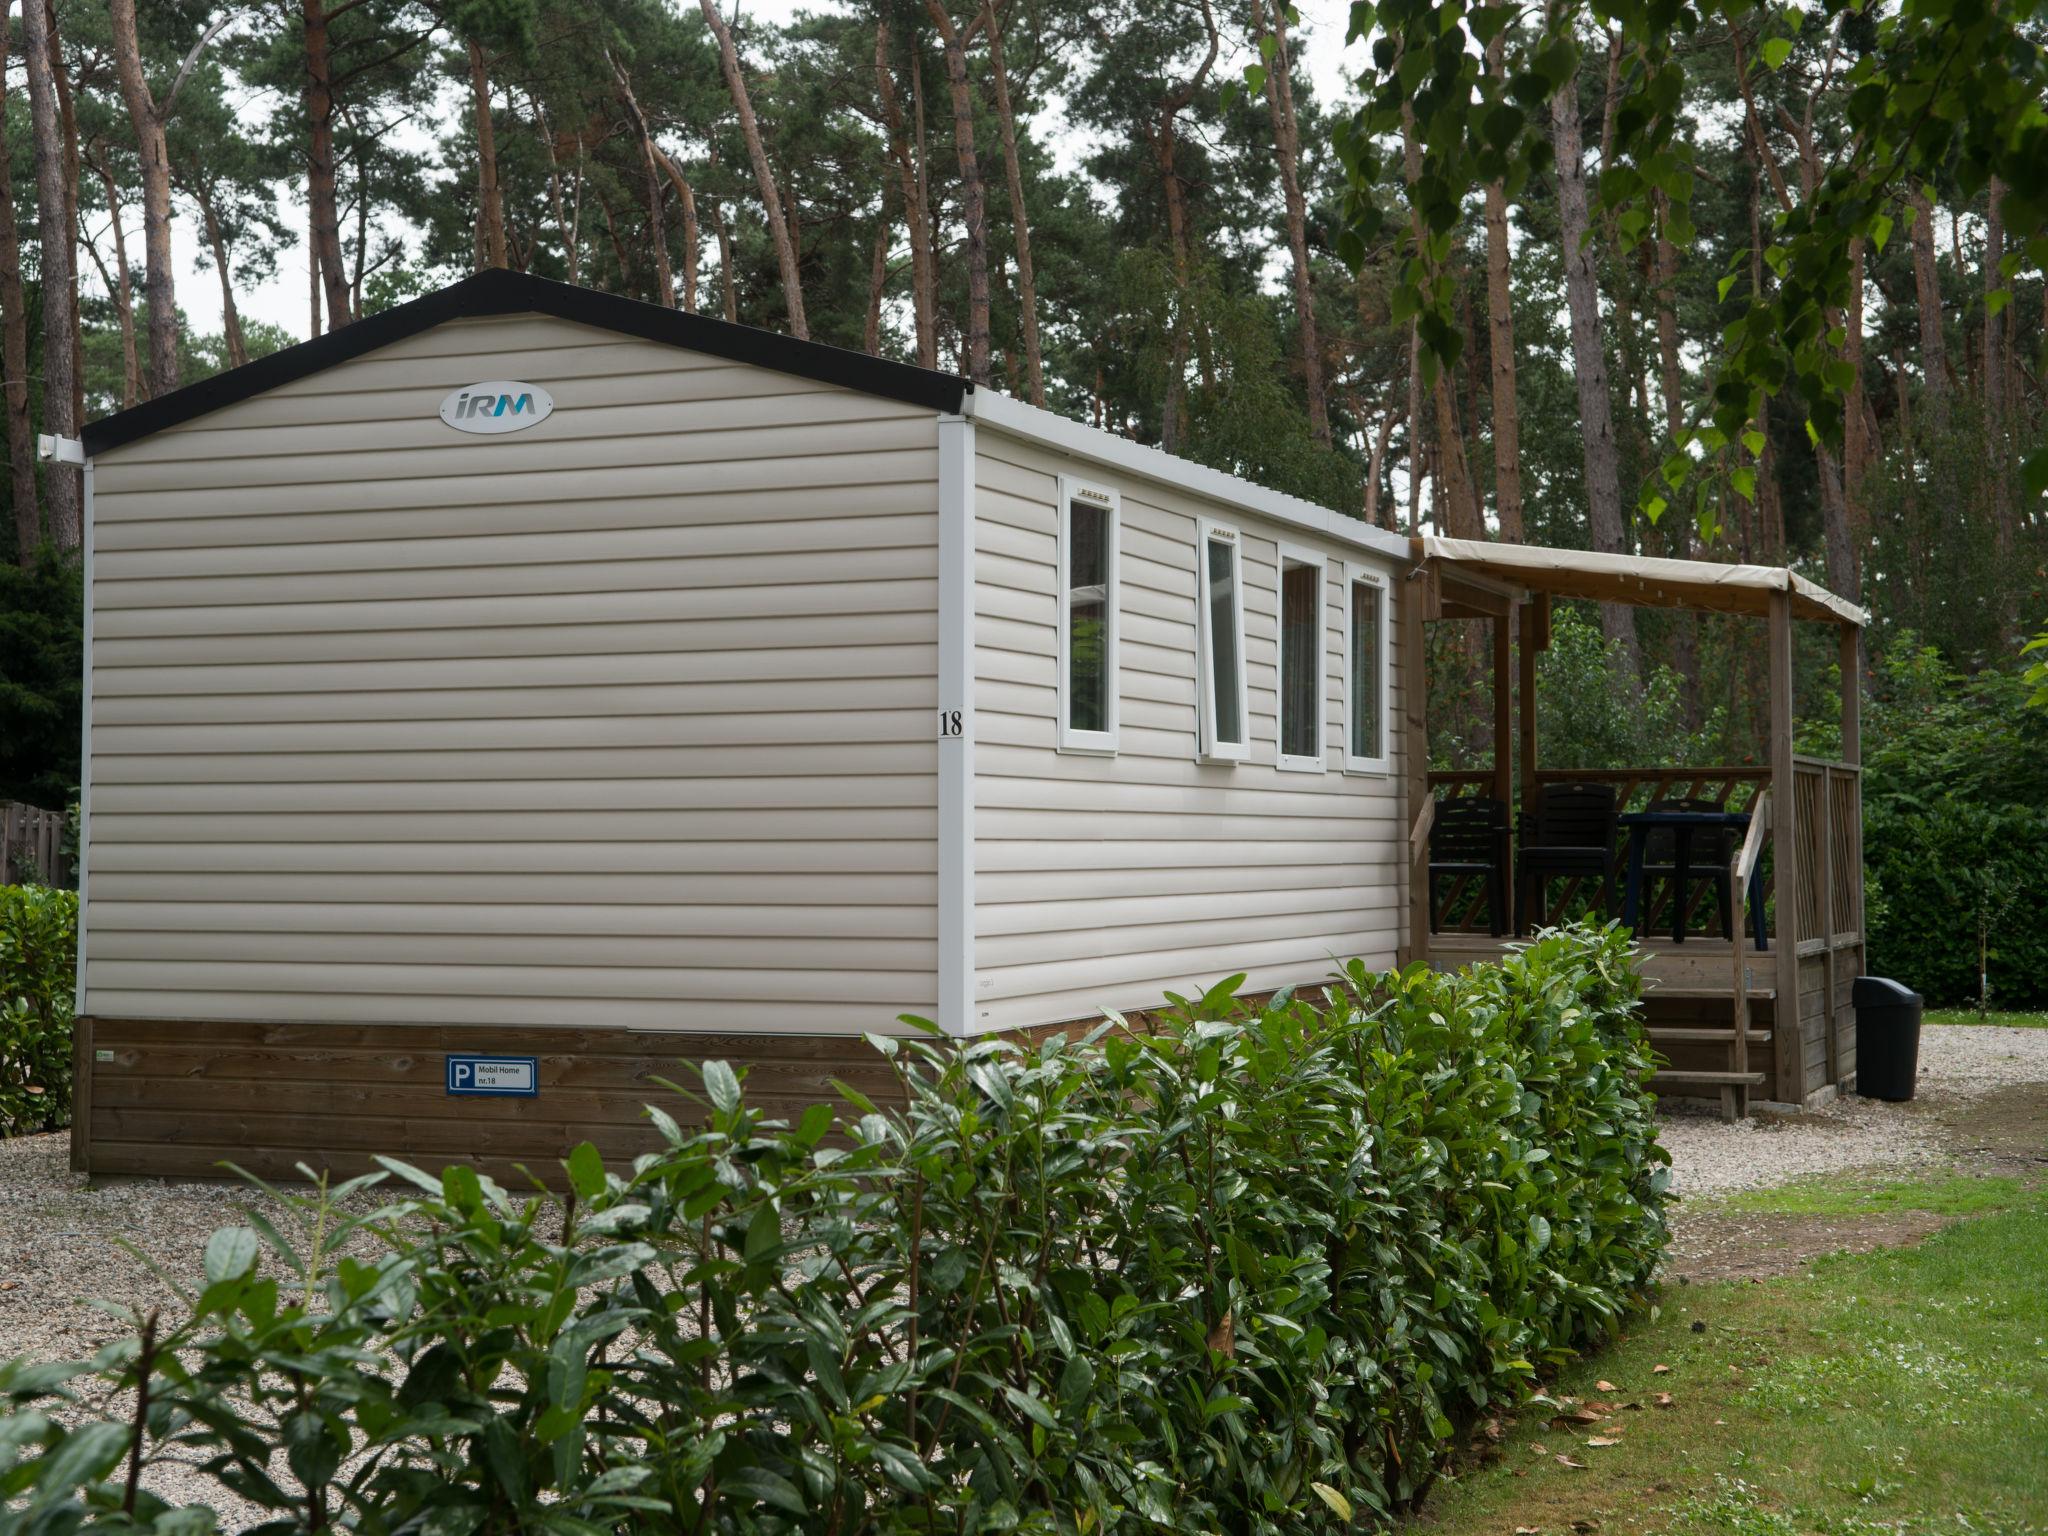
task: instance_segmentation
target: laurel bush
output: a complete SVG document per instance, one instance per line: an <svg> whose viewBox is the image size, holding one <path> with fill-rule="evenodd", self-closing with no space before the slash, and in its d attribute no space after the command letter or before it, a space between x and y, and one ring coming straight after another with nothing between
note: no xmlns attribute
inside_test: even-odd
<svg viewBox="0 0 2048 1536"><path fill-rule="evenodd" d="M650 1108L665 1148L615 1168L586 1144L567 1158L565 1194L516 1196L461 1166L436 1177L394 1160L378 1178L403 1194L364 1215L366 1180L313 1194L268 1191L246 1226L215 1235L186 1321L139 1328L89 1365L0 1367L0 1536L95 1530L211 1531L217 1517L201 1505L172 1510L138 1486L151 1462L176 1458L269 1513L259 1532L488 1533L1279 1532L1378 1526L1420 1503L1464 1423L1525 1397L1551 1365L1600 1338L1640 1301L1665 1239L1666 1159L1655 1139L1631 954L1612 930L1546 935L1504 964L1454 976L1347 966L1328 989L1245 1004L1230 981L1137 1029L1115 1019L1077 1039L876 1042L896 1063L901 1101L812 1108L795 1126L767 1121L723 1062L704 1064L687 1120ZM145 1398L103 1422L84 1406L141 1383Z"/></svg>
<svg viewBox="0 0 2048 1536"><path fill-rule="evenodd" d="M77 913L77 893L45 887L0 885L0 1138L64 1127L70 1120Z"/></svg>

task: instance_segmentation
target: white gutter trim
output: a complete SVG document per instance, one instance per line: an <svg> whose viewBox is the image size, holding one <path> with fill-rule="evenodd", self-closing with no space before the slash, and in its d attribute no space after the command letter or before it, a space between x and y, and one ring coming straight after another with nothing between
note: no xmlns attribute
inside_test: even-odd
<svg viewBox="0 0 2048 1536"><path fill-rule="evenodd" d="M49 434L39 434L37 440L38 457L43 461L64 464L85 465L87 461L81 439Z"/></svg>
<svg viewBox="0 0 2048 1536"><path fill-rule="evenodd" d="M987 389L968 390L961 409L964 418L1051 449L1197 495L1288 528L1309 532L1379 558L1411 563L1413 555L1409 539L1303 499L1276 492L1233 475L1085 425Z"/></svg>
<svg viewBox="0 0 2048 1536"><path fill-rule="evenodd" d="M938 555L937 802L938 824L937 874L938 994L936 1023L949 1035L962 1038L977 1032L975 949L975 564L976 524L975 503L976 427L966 415L938 416Z"/></svg>

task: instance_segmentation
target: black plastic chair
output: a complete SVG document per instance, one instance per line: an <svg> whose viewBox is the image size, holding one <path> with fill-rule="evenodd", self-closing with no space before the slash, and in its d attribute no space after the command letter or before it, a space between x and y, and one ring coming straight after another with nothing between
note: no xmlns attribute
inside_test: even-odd
<svg viewBox="0 0 2048 1536"><path fill-rule="evenodd" d="M1507 924L1506 858L1509 832L1508 809L1502 801L1484 797L1461 797L1437 801L1429 837L1429 862L1430 930L1438 931L1442 915L1438 898L1439 881L1444 877L1480 876L1483 880L1493 936L1505 935Z"/></svg>
<svg viewBox="0 0 2048 1536"><path fill-rule="evenodd" d="M1599 909L1603 919L1613 912L1617 867L1617 797L1613 786L1587 783L1556 783L1541 786L1534 815L1523 818L1521 847L1518 852L1517 933L1528 931L1530 913L1542 917L1544 891L1551 879L1597 876L1600 882Z"/></svg>
<svg viewBox="0 0 2048 1536"><path fill-rule="evenodd" d="M1687 877L1688 887L1700 882L1711 882L1715 893L1721 933L1732 937L1733 919L1731 868L1734 829L1724 826L1701 826L1690 830ZM1682 912L1691 890L1678 888L1677 847L1679 833L1674 827L1646 827L1644 860L1643 927L1647 929L1650 888L1658 878L1671 884L1673 902L1680 903ZM1725 802L1698 798L1675 798L1653 801L1645 808L1651 812L1719 813L1726 809Z"/></svg>

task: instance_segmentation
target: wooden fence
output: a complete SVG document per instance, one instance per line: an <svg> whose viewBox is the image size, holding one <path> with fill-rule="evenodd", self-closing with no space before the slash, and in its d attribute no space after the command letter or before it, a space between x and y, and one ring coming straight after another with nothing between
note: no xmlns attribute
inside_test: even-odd
<svg viewBox="0 0 2048 1536"><path fill-rule="evenodd" d="M17 803L0 805L0 883L35 883L69 887L73 882L72 864L64 846L68 819L66 813Z"/></svg>

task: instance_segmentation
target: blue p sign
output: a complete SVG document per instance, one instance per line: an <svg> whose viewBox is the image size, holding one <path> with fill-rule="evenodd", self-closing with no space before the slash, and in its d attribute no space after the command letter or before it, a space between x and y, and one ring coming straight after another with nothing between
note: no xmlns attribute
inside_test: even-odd
<svg viewBox="0 0 2048 1536"><path fill-rule="evenodd" d="M450 1095L536 1097L538 1092L538 1063L535 1057L449 1055L446 1059L446 1092Z"/></svg>

